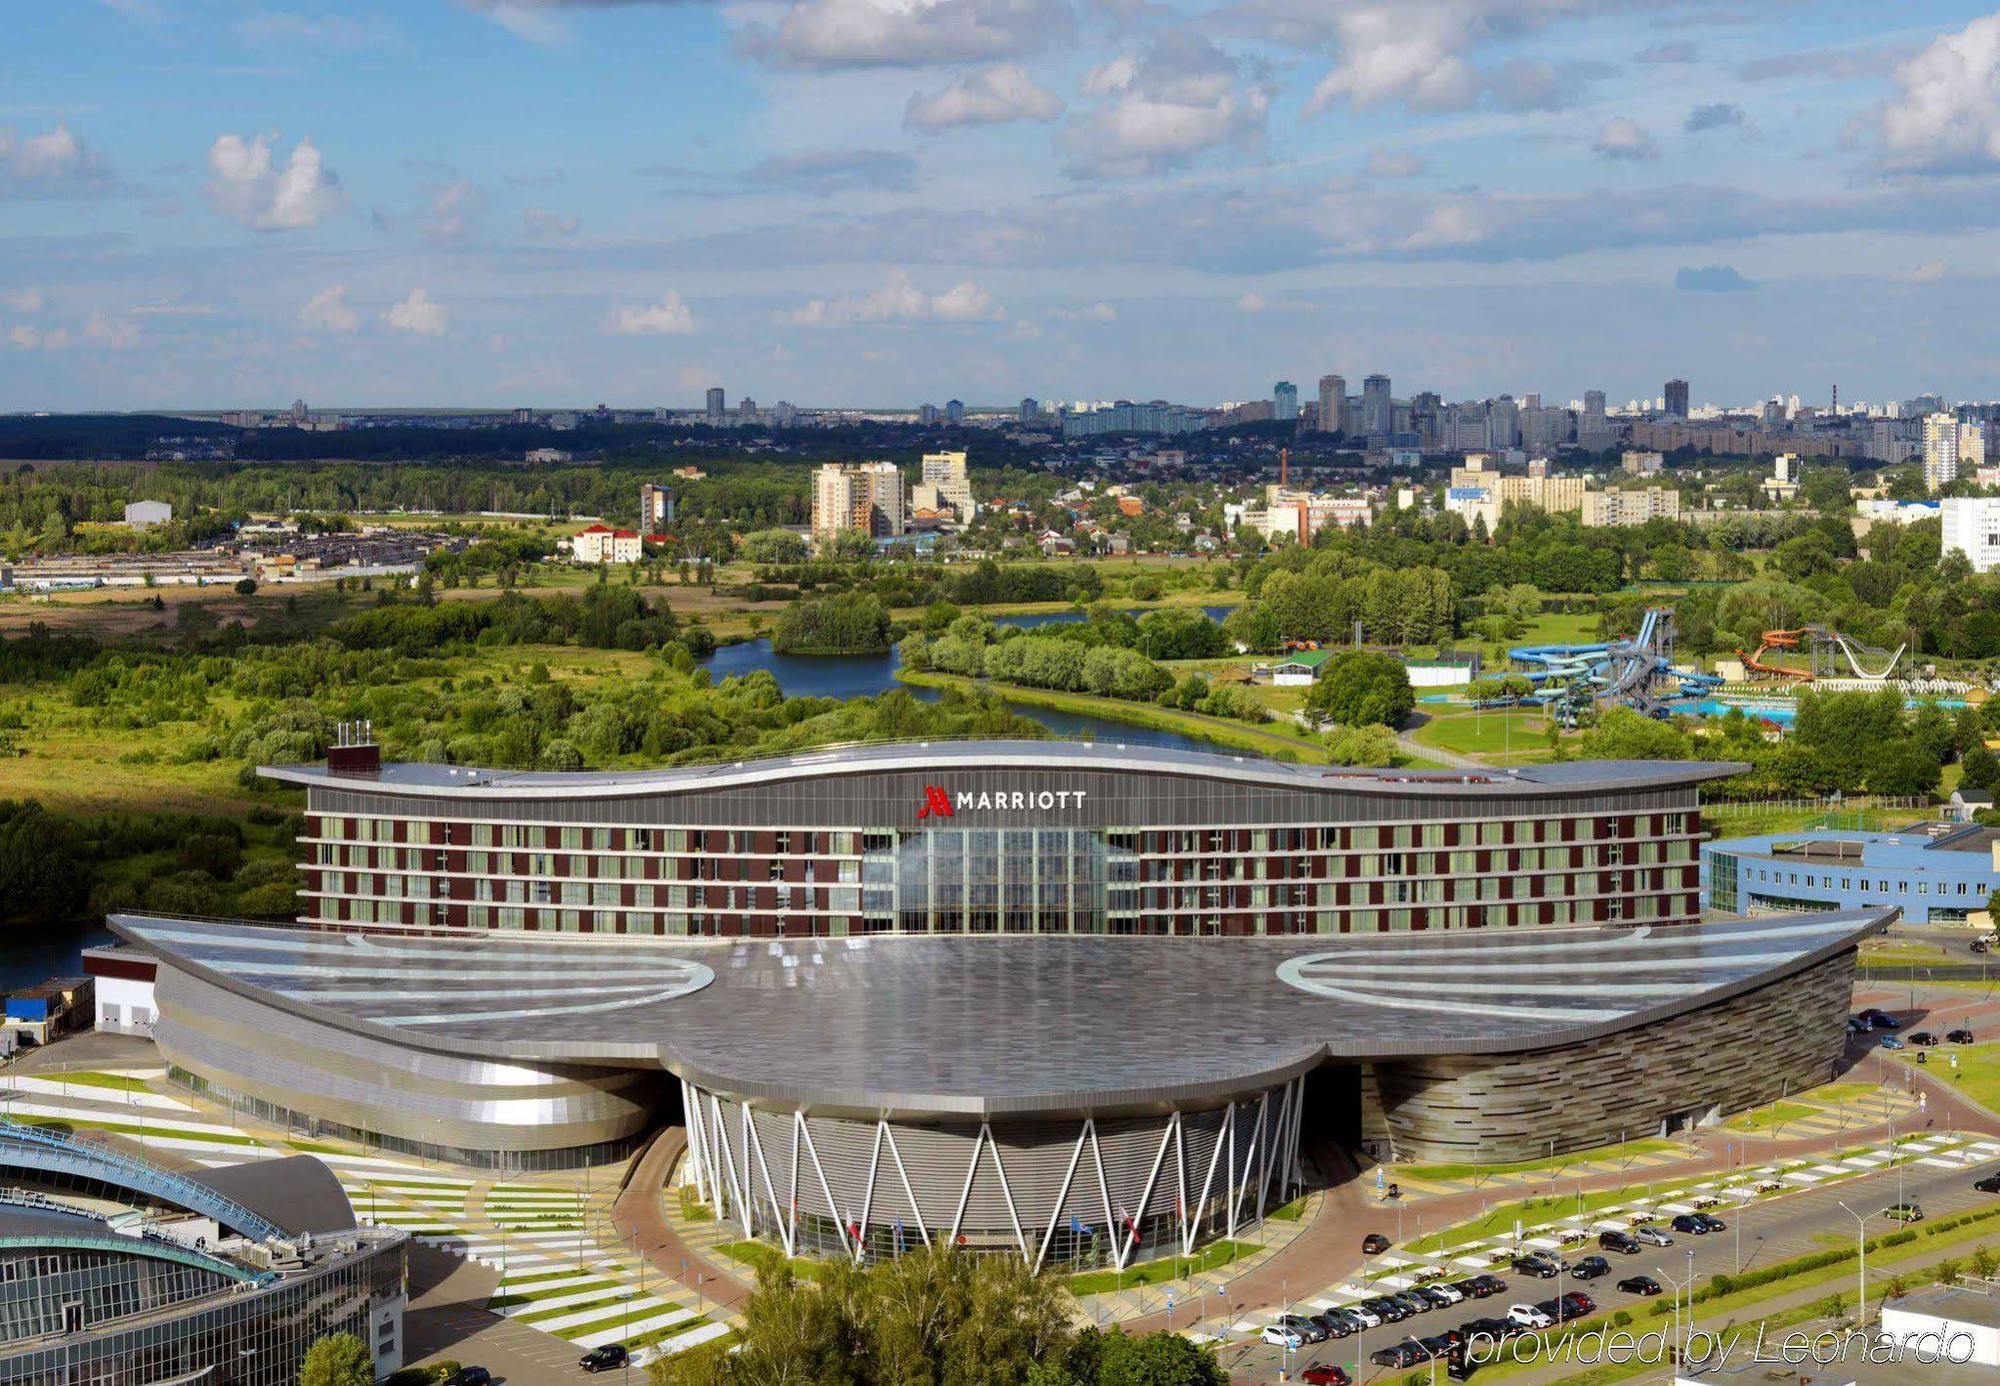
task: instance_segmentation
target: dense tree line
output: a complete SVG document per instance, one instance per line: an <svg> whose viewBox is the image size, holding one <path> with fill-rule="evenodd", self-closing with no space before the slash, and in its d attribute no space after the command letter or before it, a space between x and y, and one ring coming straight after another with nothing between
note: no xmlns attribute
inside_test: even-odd
<svg viewBox="0 0 2000 1386"><path fill-rule="evenodd" d="M863 1269L844 1262L815 1265L808 1279L786 1262L774 1262L744 1306L744 1323L737 1343L705 1345L658 1359L650 1369L653 1386L981 1386L1224 1386L1229 1378L1211 1349L1169 1332L1135 1335L1074 1326L1075 1304L1057 1279L1032 1275L1016 1256L971 1256L942 1247L910 1253Z"/></svg>
<svg viewBox="0 0 2000 1386"><path fill-rule="evenodd" d="M890 644L890 618L879 600L873 594L854 592L794 603L782 613L772 634L772 648L780 653L862 654L886 651Z"/></svg>

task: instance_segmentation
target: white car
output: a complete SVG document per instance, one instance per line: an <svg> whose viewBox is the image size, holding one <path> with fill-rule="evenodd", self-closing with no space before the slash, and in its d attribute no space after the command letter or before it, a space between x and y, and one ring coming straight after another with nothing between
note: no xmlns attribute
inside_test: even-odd
<svg viewBox="0 0 2000 1386"><path fill-rule="evenodd" d="M1439 1282L1422 1286L1425 1293L1440 1296L1451 1304L1457 1304L1463 1301L1465 1295L1449 1283Z"/></svg>
<svg viewBox="0 0 2000 1386"><path fill-rule="evenodd" d="M1375 1313L1364 1305L1356 1305L1346 1306L1346 1311L1360 1319L1367 1328L1373 1328L1380 1327L1383 1321L1379 1315Z"/></svg>
<svg viewBox="0 0 2000 1386"><path fill-rule="evenodd" d="M1542 1329L1552 1326L1554 1321L1545 1313L1531 1305L1525 1304L1515 1304L1508 1309L1507 1316L1510 1321L1530 1329Z"/></svg>
<svg viewBox="0 0 2000 1386"><path fill-rule="evenodd" d="M1302 1349L1305 1345L1302 1335L1279 1324L1268 1324L1262 1328L1261 1338L1264 1343L1294 1350Z"/></svg>

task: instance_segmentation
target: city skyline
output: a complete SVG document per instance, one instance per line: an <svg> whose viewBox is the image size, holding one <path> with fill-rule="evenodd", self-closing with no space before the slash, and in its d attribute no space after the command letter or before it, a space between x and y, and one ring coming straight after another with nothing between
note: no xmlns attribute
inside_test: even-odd
<svg viewBox="0 0 2000 1386"><path fill-rule="evenodd" d="M1203 13L1034 0L803 0L737 5L408 0L317 12L219 0L104 0L20 19L0 151L0 409L245 408L301 395L356 405L699 404L710 384L808 404L894 405L935 399L1268 399L1273 382L1384 375L1453 399L1513 394L1654 399L1670 375L1692 379L1694 407L1789 395L1990 397L2000 161L2000 12L1934 2L1883 16L1820 2L1751 17L1687 2L1638 11L1594 0L1238 5Z"/></svg>

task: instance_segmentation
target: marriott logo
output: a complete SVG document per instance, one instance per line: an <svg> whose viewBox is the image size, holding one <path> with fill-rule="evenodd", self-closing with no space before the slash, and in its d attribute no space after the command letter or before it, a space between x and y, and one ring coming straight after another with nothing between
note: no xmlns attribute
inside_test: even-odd
<svg viewBox="0 0 2000 1386"><path fill-rule="evenodd" d="M951 791L940 785L925 785L923 792L923 802L917 814L918 820L953 817L957 810L979 811L1008 810L1022 811L1079 808L1085 803L1087 790L999 791Z"/></svg>

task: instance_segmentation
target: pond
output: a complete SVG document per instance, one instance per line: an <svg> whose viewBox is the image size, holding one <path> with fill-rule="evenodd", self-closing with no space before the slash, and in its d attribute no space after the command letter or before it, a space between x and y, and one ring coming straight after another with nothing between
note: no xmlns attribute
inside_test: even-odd
<svg viewBox="0 0 2000 1386"><path fill-rule="evenodd" d="M702 664L716 680L767 669L788 696L848 698L875 695L900 686L923 700L936 700L938 690L902 685L895 679L901 657L894 647L881 654L824 656L788 655L773 651L768 637L721 647ZM1214 750L1212 743L1174 733L1148 730L1109 718L1009 703L1010 709L1043 725L1062 738L1085 738L1196 750ZM997 617L995 623L1030 628L1080 621L1084 616L1075 610ZM1202 608L1212 619L1221 620L1232 608L1219 606Z"/></svg>

